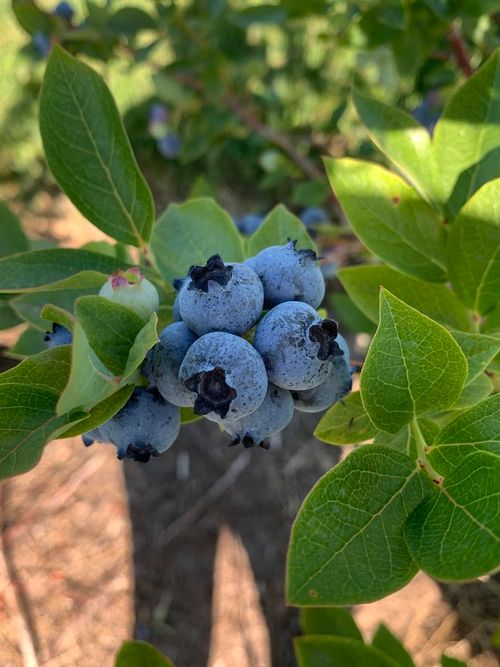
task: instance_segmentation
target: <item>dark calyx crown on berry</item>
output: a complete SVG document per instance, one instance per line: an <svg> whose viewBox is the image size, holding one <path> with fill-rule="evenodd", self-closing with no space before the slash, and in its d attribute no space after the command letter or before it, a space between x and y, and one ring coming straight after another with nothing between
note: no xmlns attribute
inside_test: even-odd
<svg viewBox="0 0 500 667"><path fill-rule="evenodd" d="M318 258L316 252L313 250L308 248L306 249L301 249L297 250L296 246L298 241L290 239L289 244L293 249L298 256L300 260L309 260L316 261Z"/></svg>
<svg viewBox="0 0 500 667"><path fill-rule="evenodd" d="M266 450L270 448L270 444L264 440L258 443L256 443L253 437L247 434L242 438L238 435L228 446L236 446L241 442L245 448L250 448L257 444L262 448Z"/></svg>
<svg viewBox="0 0 500 667"><path fill-rule="evenodd" d="M209 281L213 281L224 287L228 284L231 279L233 270L233 266L225 266L222 258L218 255L214 255L207 260L206 266L192 266L189 271L189 277L191 281L187 289L198 289L204 292L208 292L209 286Z"/></svg>
<svg viewBox="0 0 500 667"><path fill-rule="evenodd" d="M345 355L343 351L335 340L338 334L338 325L334 320L328 319L324 319L321 323L313 325L309 328L309 337L311 341L319 343L319 347L317 356L321 361L325 361L332 357L336 357Z"/></svg>
<svg viewBox="0 0 500 667"><path fill-rule="evenodd" d="M188 390L196 393L197 397L194 406L194 412L198 415L205 415L213 411L222 418L226 416L232 401L237 395L236 389L227 384L224 368L216 367L211 370L198 373L187 379L184 383Z"/></svg>
<svg viewBox="0 0 500 667"><path fill-rule="evenodd" d="M146 445L140 442L136 442L128 445L125 451L120 449L118 452L118 459L130 459L139 462L147 463L152 457L158 457L159 455L158 451L150 444Z"/></svg>

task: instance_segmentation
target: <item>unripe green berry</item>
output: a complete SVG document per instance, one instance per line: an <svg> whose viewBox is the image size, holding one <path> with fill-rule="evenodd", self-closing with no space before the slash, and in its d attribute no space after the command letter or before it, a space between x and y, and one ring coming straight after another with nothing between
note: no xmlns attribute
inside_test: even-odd
<svg viewBox="0 0 500 667"><path fill-rule="evenodd" d="M159 307L159 298L158 293L154 285L142 275L138 266L127 270L120 270L112 274L100 290L99 295L119 304L129 308L142 318L147 320Z"/></svg>

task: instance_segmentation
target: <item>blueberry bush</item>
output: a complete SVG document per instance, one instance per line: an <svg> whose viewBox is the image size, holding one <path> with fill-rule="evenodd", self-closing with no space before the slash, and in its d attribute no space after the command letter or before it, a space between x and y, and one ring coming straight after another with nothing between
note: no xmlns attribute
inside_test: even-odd
<svg viewBox="0 0 500 667"><path fill-rule="evenodd" d="M280 201L296 208L329 205L329 192L320 157L327 151L365 154L372 150L349 103L351 83L416 115L423 124L431 128L462 73L469 75L499 44L496 0L412 0L347 0L343 2L283 0L259 4L226 0L179 2L144 0L98 2L12 0L12 9L23 33L19 38L18 66L21 80L25 81L24 94L10 107L0 128L10 147L1 163L18 174L45 164L19 145L37 146L28 118L34 118L36 95L52 43L60 44L72 54L87 59L104 73L124 110L127 129L140 163L163 169L178 183L181 194L228 186L244 196L250 186L258 196L259 207L249 213L257 217ZM22 142L20 117L26 117L26 139Z"/></svg>
<svg viewBox="0 0 500 667"><path fill-rule="evenodd" d="M355 234L370 253L367 263L340 269L338 276L349 297L376 329L360 377L360 390L351 392L350 352L335 320L321 309L325 288L313 241L305 225L282 205L276 206L248 238L241 235L229 215L213 199L201 197L172 205L157 218L150 189L137 164L115 102L101 76L59 46L52 47L40 98L40 126L47 162L58 184L87 219L117 242L78 249L32 249L19 222L6 206L0 208L0 324L3 329L23 320L30 325L10 353L25 360L0 376L0 475L7 478L35 467L48 440L82 434L86 443L111 442L120 457L145 463L173 445L181 424L203 416L219 424L236 446L268 445L268 438L288 425L294 409L315 412L328 408L316 427L315 436L334 446L355 446L343 460L318 481L305 500L292 528L287 565L286 602L302 608L303 637L297 639L296 652L299 665L412 665L411 658L385 627L379 630L371 647L364 644L354 623L338 607L377 600L406 585L420 569L441 581L465 581L494 571L500 563L500 402L499 387L500 327L500 55L498 51L450 97L432 135L407 113L354 90L353 103L370 139L383 156L378 163L349 158L325 158L325 170L336 197ZM133 643L123 648L116 665L133 665L133 651L155 651L146 645ZM151 664L169 665L158 653Z"/></svg>

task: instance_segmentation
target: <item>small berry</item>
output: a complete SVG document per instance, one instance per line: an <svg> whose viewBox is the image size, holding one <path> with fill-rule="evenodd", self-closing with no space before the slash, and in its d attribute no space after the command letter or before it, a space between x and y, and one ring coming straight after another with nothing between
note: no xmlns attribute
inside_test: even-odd
<svg viewBox="0 0 500 667"><path fill-rule="evenodd" d="M165 105L157 103L150 106L148 130L151 136L157 140L161 140L167 134L168 130L169 112Z"/></svg>
<svg viewBox="0 0 500 667"><path fill-rule="evenodd" d="M158 293L154 285L142 275L139 268L135 267L127 270L120 270L112 274L108 280L100 290L99 295L121 305L128 307L141 317L147 320L159 307L159 298Z"/></svg>
<svg viewBox="0 0 500 667"><path fill-rule="evenodd" d="M265 306L270 308L281 303L291 301L300 301L317 308L322 302L325 292L324 278L318 265L316 253L310 249L296 249L296 241L291 241L282 246L270 246L245 262L249 266L253 268L263 283Z"/></svg>
<svg viewBox="0 0 500 667"><path fill-rule="evenodd" d="M195 395L187 389L178 377L180 366L187 352L193 343L197 340L197 336L182 322L175 322L164 329L159 336L160 340L149 352L142 371L152 386L157 388L165 399L174 405L182 407L191 407L194 403Z"/></svg>
<svg viewBox="0 0 500 667"><path fill-rule="evenodd" d="M266 449L269 447L265 439L284 429L292 419L294 406L292 396L289 391L275 386L269 383L265 399L261 405L252 413L240 419L225 423L223 427L234 439L232 444L236 445L241 442L247 448L257 444Z"/></svg>
<svg viewBox="0 0 500 667"><path fill-rule="evenodd" d="M176 133L170 132L164 136L157 141L157 147L159 152L164 158L168 159L172 159L176 158L179 154L181 150L181 139Z"/></svg>
<svg viewBox="0 0 500 667"><path fill-rule="evenodd" d="M256 410L262 403L265 397L268 385L267 377L263 361L255 349L244 339L228 333L216 332L204 335L192 344L183 360L178 376L184 383L187 389L195 395L194 412L215 421L239 419Z"/></svg>
<svg viewBox="0 0 500 667"><path fill-rule="evenodd" d="M270 310L258 324L253 341L255 348L263 358L270 381L283 389L298 390L310 389L322 383L327 377L331 369L331 361L337 356L344 355L335 339L338 333L336 321L327 319L323 320L311 306L301 302L285 302Z"/></svg>
<svg viewBox="0 0 500 667"><path fill-rule="evenodd" d="M52 46L51 38L46 34L42 32L34 32L32 36L32 42L34 46L39 53L43 58L47 58L50 54Z"/></svg>
<svg viewBox="0 0 500 667"><path fill-rule="evenodd" d="M104 442L110 442L117 447L119 459L130 459L142 462L146 462L164 452L173 444L180 430L180 413L178 408L165 401L158 391L137 387L124 407L111 419L99 427L98 433Z"/></svg>
<svg viewBox="0 0 500 667"><path fill-rule="evenodd" d="M63 1L59 2L55 8L53 14L62 18L69 22L73 19L74 15L74 10L72 6L67 2L63 0Z"/></svg>
<svg viewBox="0 0 500 667"><path fill-rule="evenodd" d="M235 220L235 223L238 229L245 235L249 236L256 232L261 225L265 218L263 215L254 213L249 213Z"/></svg>
<svg viewBox="0 0 500 667"><path fill-rule="evenodd" d="M328 213L322 208L316 207L309 207L311 208L306 208L300 213L300 218L306 227L309 227L323 223L327 223L329 219Z"/></svg>
<svg viewBox="0 0 500 667"><path fill-rule="evenodd" d="M191 267L187 283L179 293L180 315L187 326L200 336L215 331L237 334L243 334L254 326L262 311L264 296L262 285L256 273L249 267L244 264L224 263L218 254L209 258L205 267L197 266Z"/></svg>
<svg viewBox="0 0 500 667"><path fill-rule="evenodd" d="M61 345L72 344L72 332L65 327L57 323L53 323L52 332L46 332L44 340L49 348L57 347Z"/></svg>

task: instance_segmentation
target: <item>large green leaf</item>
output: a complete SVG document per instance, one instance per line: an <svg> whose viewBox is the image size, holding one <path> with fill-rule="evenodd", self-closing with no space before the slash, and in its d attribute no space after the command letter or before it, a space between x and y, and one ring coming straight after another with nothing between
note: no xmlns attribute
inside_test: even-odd
<svg viewBox="0 0 500 667"><path fill-rule="evenodd" d="M466 384L470 383L486 369L500 350L500 338L478 334L467 333L456 331L451 331L452 335L460 346L466 357L468 362L468 372Z"/></svg>
<svg viewBox="0 0 500 667"><path fill-rule="evenodd" d="M363 642L363 638L359 629L352 615L348 609L340 607L304 607L300 609L300 623L303 634L308 635L332 635L338 637L346 637Z"/></svg>
<svg viewBox="0 0 500 667"><path fill-rule="evenodd" d="M485 185L475 193L462 209L451 227L448 246L448 265L450 278L457 294L464 304L478 313L484 314L493 309L500 300L500 178Z"/></svg>
<svg viewBox="0 0 500 667"><path fill-rule="evenodd" d="M49 440L68 427L72 422L84 417L84 413L79 413L56 415L56 406L60 395L68 379L70 368L70 346L62 346L44 352L23 362L16 367L0 375L0 479L30 470L39 460L44 446Z"/></svg>
<svg viewBox="0 0 500 667"><path fill-rule="evenodd" d="M462 410L472 407L489 396L492 392L494 387L492 379L486 373L481 373L473 380L464 386L462 391L457 401L449 408L452 410Z"/></svg>
<svg viewBox="0 0 500 667"><path fill-rule="evenodd" d="M435 128L433 141L436 170L435 182L437 194L444 203L448 202L449 213L453 217L474 192L486 182L500 176L500 107L498 100L500 93L500 54L498 50L484 66L455 93L449 102Z"/></svg>
<svg viewBox="0 0 500 667"><path fill-rule="evenodd" d="M409 186L398 176L375 164L349 158L336 159L325 159L326 170L334 191L354 230L362 242L375 254L388 264L408 275L434 282L443 282L446 277L445 267L444 228L434 210Z"/></svg>
<svg viewBox="0 0 500 667"><path fill-rule="evenodd" d="M7 357L15 359L23 359L40 353L47 350L47 345L44 339L44 334L37 329L28 326L20 335L14 345L9 348L7 352L4 353Z"/></svg>
<svg viewBox="0 0 500 667"><path fill-rule="evenodd" d="M15 309L12 305L10 298L6 295L0 295L0 331L14 326L18 324L22 323L23 320L19 316Z"/></svg>
<svg viewBox="0 0 500 667"><path fill-rule="evenodd" d="M500 511L500 457L485 451L470 453L460 462L439 487L435 487L431 492L409 516L406 532L407 543L415 560L422 569L436 578L444 580L467 580L487 573L500 566L500 523L498 519Z"/></svg>
<svg viewBox="0 0 500 667"><path fill-rule="evenodd" d="M30 244L23 231L19 221L6 204L0 201L0 257L2 257L30 250Z"/></svg>
<svg viewBox="0 0 500 667"><path fill-rule="evenodd" d="M107 369L116 376L121 376L125 371L130 351L137 336L146 323L143 319L130 309L120 304L115 303L106 298L99 296L86 296L78 299L75 305L75 314L85 333L91 347Z"/></svg>
<svg viewBox="0 0 500 667"><path fill-rule="evenodd" d="M316 250L315 245L308 233L303 223L295 216L284 205L278 205L270 212L254 234L249 238L247 246L247 255L252 256L269 246L286 244L289 239L297 240L297 248L309 248Z"/></svg>
<svg viewBox="0 0 500 667"><path fill-rule="evenodd" d="M461 330L470 330L471 324L467 310L452 291L443 284L431 283L407 276L385 265L367 265L343 268L336 273L338 277L353 301L372 322L378 323L379 317L379 293L382 286L406 303L424 314L446 326Z"/></svg>
<svg viewBox="0 0 500 667"><path fill-rule="evenodd" d="M397 663L376 648L364 645L360 642L349 638L330 637L320 635L294 638L294 646L299 667L399 667Z"/></svg>
<svg viewBox="0 0 500 667"><path fill-rule="evenodd" d="M424 198L430 201L433 193L432 180L432 172L429 168L429 162L432 156L431 138L429 132L423 127L409 114L355 91L353 97L355 107L373 142L389 159L397 168L416 188Z"/></svg>
<svg viewBox="0 0 500 667"><path fill-rule="evenodd" d="M455 340L445 328L401 301L385 290L380 291L380 323L369 350L361 375L361 394L364 406L372 422L380 429L394 433L416 416L429 412L447 408L454 404L460 395L467 375L467 361Z"/></svg>
<svg viewBox="0 0 500 667"><path fill-rule="evenodd" d="M32 292L65 289L79 289L100 288L110 274L119 269L128 268L126 264L115 259L98 253L74 249L58 248L32 251L0 259L0 292Z"/></svg>
<svg viewBox="0 0 500 667"><path fill-rule="evenodd" d="M378 628L373 638L372 645L386 655L392 658L399 667L414 667L414 663L410 655L403 645L387 627L382 623Z"/></svg>
<svg viewBox="0 0 500 667"><path fill-rule="evenodd" d="M116 658L115 667L174 667L173 663L159 652L154 646L145 642L136 640L124 642Z"/></svg>
<svg viewBox="0 0 500 667"><path fill-rule="evenodd" d="M204 265L211 255L218 254L226 261L238 262L243 260L243 248L241 238L229 215L213 200L206 198L197 198L182 204L172 204L161 217L156 225L152 241L152 247L158 265L164 279L169 281L186 275L192 264Z"/></svg>
<svg viewBox="0 0 500 667"><path fill-rule="evenodd" d="M468 454L478 451L485 451L500 455L500 393L490 397L453 419L436 437L429 450L428 456L434 468L443 475L448 475Z"/></svg>
<svg viewBox="0 0 500 667"><path fill-rule="evenodd" d="M55 46L48 61L40 99L40 127L47 161L60 186L76 206L91 222L118 241L140 247L147 244L152 233L155 215L152 195L139 169L112 95L101 77L88 66L72 57L60 47Z"/></svg>
<svg viewBox="0 0 500 667"><path fill-rule="evenodd" d="M394 434L387 433L379 430L374 439L374 444L380 445L384 445L404 454L413 460L417 460L417 446L414 434L410 424L405 424L400 431ZM430 445L439 431L439 426L433 421L427 418L419 418L418 424L426 443Z"/></svg>
<svg viewBox="0 0 500 667"><path fill-rule="evenodd" d="M314 433L315 437L327 443L336 445L355 444L373 438L378 432L378 430L369 419L361 400L361 396L359 392L352 392L342 401L338 402L325 413L316 427Z"/></svg>
<svg viewBox="0 0 500 667"><path fill-rule="evenodd" d="M363 603L378 599L404 586L417 571L404 542L403 529L407 516L429 491L430 479L406 456L382 446L369 445L356 450L319 480L305 500L293 526L289 549L287 571L287 598L291 605L335 605Z"/></svg>

